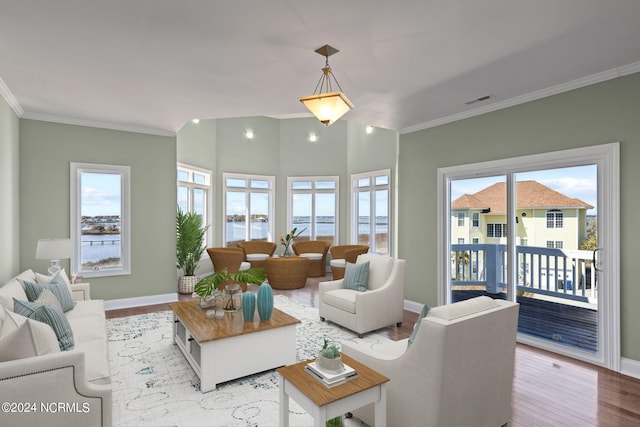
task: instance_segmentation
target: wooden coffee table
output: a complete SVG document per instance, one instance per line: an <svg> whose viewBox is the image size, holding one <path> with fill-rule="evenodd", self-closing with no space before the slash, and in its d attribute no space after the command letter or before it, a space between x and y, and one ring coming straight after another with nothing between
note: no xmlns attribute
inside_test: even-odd
<svg viewBox="0 0 640 427"><path fill-rule="evenodd" d="M170 303L169 308L174 312L174 321L173 330L174 340L201 381L201 392L215 390L217 384L234 379L272 369L296 362L296 326L301 321L275 308L269 321L244 322L242 311L232 312L225 312L224 319L206 318L206 309L200 308L198 301Z"/></svg>
<svg viewBox="0 0 640 427"><path fill-rule="evenodd" d="M326 421L368 404L374 403L375 411L375 427L385 427L387 419L386 410L386 383L390 380L381 374L349 357L342 354L342 361L356 370L358 377L345 383L329 388L311 376L304 368L311 360L280 368L276 371L281 375L280 382L280 405L279 426L284 427L289 427L289 397L291 397L314 418L314 426L324 426Z"/></svg>

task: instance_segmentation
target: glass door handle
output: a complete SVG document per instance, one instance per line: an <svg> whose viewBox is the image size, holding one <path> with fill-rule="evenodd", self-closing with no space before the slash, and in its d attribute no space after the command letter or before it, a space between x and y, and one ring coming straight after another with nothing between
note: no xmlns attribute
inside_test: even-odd
<svg viewBox="0 0 640 427"><path fill-rule="evenodd" d="M592 260L594 269L596 272L603 271L598 267L597 262L597 258L596 254L597 252L602 250L602 248L597 248L593 250L593 256Z"/></svg>

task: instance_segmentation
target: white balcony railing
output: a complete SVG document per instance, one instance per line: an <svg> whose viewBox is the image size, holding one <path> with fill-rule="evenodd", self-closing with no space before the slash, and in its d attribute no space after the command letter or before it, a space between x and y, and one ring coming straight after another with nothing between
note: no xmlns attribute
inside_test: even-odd
<svg viewBox="0 0 640 427"><path fill-rule="evenodd" d="M593 267L591 251L570 250L528 246L516 246L518 269L517 291L542 295L583 302L596 302L597 294L596 272ZM494 244L451 244L451 286L485 286L488 293L501 293L506 288L507 266L506 245Z"/></svg>

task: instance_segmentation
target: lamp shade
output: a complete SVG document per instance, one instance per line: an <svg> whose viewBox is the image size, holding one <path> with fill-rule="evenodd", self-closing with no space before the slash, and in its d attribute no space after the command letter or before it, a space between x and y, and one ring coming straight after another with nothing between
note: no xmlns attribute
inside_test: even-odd
<svg viewBox="0 0 640 427"><path fill-rule="evenodd" d="M39 239L37 245L36 254L35 258L41 260L56 260L67 259L71 257L72 248L70 239Z"/></svg>
<svg viewBox="0 0 640 427"><path fill-rule="evenodd" d="M327 92L301 97L299 99L311 112L322 123L326 126L330 125L341 117L347 112L354 107L351 102L343 92Z"/></svg>

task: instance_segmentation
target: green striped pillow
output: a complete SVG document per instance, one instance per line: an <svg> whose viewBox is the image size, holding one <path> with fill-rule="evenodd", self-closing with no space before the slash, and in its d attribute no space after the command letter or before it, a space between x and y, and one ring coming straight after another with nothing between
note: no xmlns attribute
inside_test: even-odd
<svg viewBox="0 0 640 427"><path fill-rule="evenodd" d="M21 301L14 298L14 312L28 318L48 324L52 328L56 335L61 351L70 350L74 348L74 339L72 330L70 325L64 314L60 309L53 305L47 304L42 304L26 301Z"/></svg>
<svg viewBox="0 0 640 427"><path fill-rule="evenodd" d="M53 279L47 284L34 283L26 280L23 281L24 289L29 301L33 302L38 299L43 290L47 289L55 295L60 303L64 312L71 310L75 307L75 303L73 300L68 288L61 275L58 272Z"/></svg>
<svg viewBox="0 0 640 427"><path fill-rule="evenodd" d="M370 263L368 260L367 262L354 264L353 263L346 262L345 273L343 281L343 288L364 292L368 289L369 267Z"/></svg>

